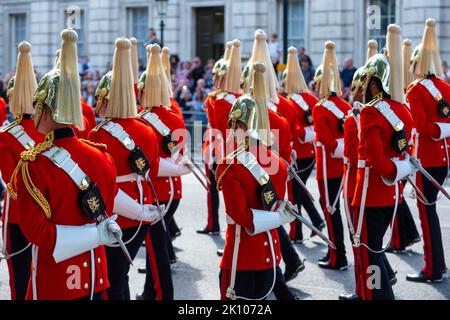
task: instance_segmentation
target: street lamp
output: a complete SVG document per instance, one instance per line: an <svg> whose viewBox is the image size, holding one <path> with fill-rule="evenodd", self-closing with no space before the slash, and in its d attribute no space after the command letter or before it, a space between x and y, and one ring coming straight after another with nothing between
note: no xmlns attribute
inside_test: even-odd
<svg viewBox="0 0 450 320"><path fill-rule="evenodd" d="M156 6L157 12L161 20L160 22L161 38L161 46L163 46L164 42L164 31L165 25L164 18L166 17L168 8L168 4L169 0L155 0L155 4Z"/></svg>

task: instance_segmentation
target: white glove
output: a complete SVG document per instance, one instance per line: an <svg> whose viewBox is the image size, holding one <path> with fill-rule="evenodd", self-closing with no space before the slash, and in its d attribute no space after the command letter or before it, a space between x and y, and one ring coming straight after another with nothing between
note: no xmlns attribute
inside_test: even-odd
<svg viewBox="0 0 450 320"><path fill-rule="evenodd" d="M185 175L190 173L189 169L185 164L187 161L184 157L177 165L172 158L160 158L158 173L158 177L177 177Z"/></svg>
<svg viewBox="0 0 450 320"><path fill-rule="evenodd" d="M332 158L341 159L343 159L344 155L344 139L337 139L337 142L338 144L335 150L332 154Z"/></svg>
<svg viewBox="0 0 450 320"><path fill-rule="evenodd" d="M407 177L412 175L417 172L417 168L416 170L412 165L409 160L396 160L392 159L397 170L397 173L395 178L393 181L382 177L383 182L387 185L391 186L402 180Z"/></svg>
<svg viewBox="0 0 450 320"><path fill-rule="evenodd" d="M102 245L117 243L116 236L122 238L122 231L115 221L117 218L117 214L112 217L107 219L98 225L93 224L82 226L70 226L56 225L56 241L53 254L56 264L64 261L96 248Z"/></svg>
<svg viewBox="0 0 450 320"><path fill-rule="evenodd" d="M305 136L304 140L300 139L299 138L301 144L313 143L315 140L316 136L316 132L315 132L313 127L311 126L309 127L305 127Z"/></svg>
<svg viewBox="0 0 450 320"><path fill-rule="evenodd" d="M254 230L247 230L248 234L253 236L261 233L276 229L283 225L287 224L295 220L295 217L294 217L285 211L286 202L282 202L280 207L274 212L261 210L251 209L253 216L253 222Z"/></svg>
<svg viewBox="0 0 450 320"><path fill-rule="evenodd" d="M449 137L450 137L450 123L443 123L435 122L437 123L433 123L438 126L440 130L440 135L439 139L433 139L438 141Z"/></svg>

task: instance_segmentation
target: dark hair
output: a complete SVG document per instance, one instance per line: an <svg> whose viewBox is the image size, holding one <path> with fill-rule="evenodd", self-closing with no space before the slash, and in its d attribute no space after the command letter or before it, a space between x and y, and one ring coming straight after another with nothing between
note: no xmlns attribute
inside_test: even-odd
<svg viewBox="0 0 450 320"><path fill-rule="evenodd" d="M379 78L372 76L367 87L365 95L366 102L368 102L372 101L374 97L372 95L370 88L372 83L374 82L376 85L379 91L384 93L383 94L384 98L390 99L391 98L389 94L384 91L381 81Z"/></svg>

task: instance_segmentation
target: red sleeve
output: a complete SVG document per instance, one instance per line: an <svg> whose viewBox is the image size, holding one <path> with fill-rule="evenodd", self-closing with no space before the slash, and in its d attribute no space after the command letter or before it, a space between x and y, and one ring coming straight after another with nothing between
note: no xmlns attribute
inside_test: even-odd
<svg viewBox="0 0 450 320"><path fill-rule="evenodd" d="M102 194L105 199L106 211L108 216L112 216L113 214L115 196L119 190L117 183L116 184L117 173L113 158L110 154L105 154L106 156L105 166L107 167L107 171L109 174L109 179L107 184L108 192Z"/></svg>
<svg viewBox="0 0 450 320"><path fill-rule="evenodd" d="M407 98L410 104L411 112L413 118L415 127L421 135L430 137L431 138L439 138L440 134L440 129L433 122L429 121L428 116L428 111L427 111L430 107L426 102L430 99L425 95L430 95L419 87L421 85L417 85L409 94Z"/></svg>
<svg viewBox="0 0 450 320"><path fill-rule="evenodd" d="M232 170L236 167L233 167L228 170L222 181L223 192L224 200L226 208L226 212L233 220L235 222L245 228L253 230L254 229L253 222L253 216L251 211L247 204L246 198L246 194L249 190L244 190L243 185L242 187L241 177L238 172Z"/></svg>
<svg viewBox="0 0 450 320"><path fill-rule="evenodd" d="M82 100L83 112L83 116L85 116L89 124L89 126L91 129L95 128L97 124L96 119L95 113L93 109L87 102L83 101Z"/></svg>
<svg viewBox="0 0 450 320"><path fill-rule="evenodd" d="M8 183L11 179L12 174L17 165L15 155L11 149L11 145L12 141L5 136L10 134L8 133L0 133L0 170L2 178L5 183Z"/></svg>
<svg viewBox="0 0 450 320"><path fill-rule="evenodd" d="M381 116L376 108L367 107L363 109L361 116L361 128L362 132L361 139L364 144L366 159L375 172L385 178L392 179L396 177L396 168L390 157L385 154L382 139L381 131L382 129L379 125Z"/></svg>
<svg viewBox="0 0 450 320"><path fill-rule="evenodd" d="M317 140L324 145L327 150L332 151L336 149L338 144L336 140L332 135L329 130L330 126L326 112L329 112L320 106L313 108L313 120L317 138Z"/></svg>
<svg viewBox="0 0 450 320"><path fill-rule="evenodd" d="M358 151L359 141L358 130L357 126L356 121L352 116L349 116L345 122L344 127L344 142L345 140L344 148L344 154L350 161L352 165L356 164L358 161Z"/></svg>
<svg viewBox="0 0 450 320"><path fill-rule="evenodd" d="M26 239L35 245L49 251L53 251L56 241L56 225L46 217L44 211L32 197L27 190L23 181L21 172L20 171L17 177L18 202L19 208L18 213L21 229L24 234ZM39 169L37 161L28 165L30 175L33 182L47 200L48 198L47 194L52 191L49 191L45 182L48 180L42 177L43 171Z"/></svg>

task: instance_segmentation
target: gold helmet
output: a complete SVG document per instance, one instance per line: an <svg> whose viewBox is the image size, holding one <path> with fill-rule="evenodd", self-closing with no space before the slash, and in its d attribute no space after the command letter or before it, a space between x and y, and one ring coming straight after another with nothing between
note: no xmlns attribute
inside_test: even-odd
<svg viewBox="0 0 450 320"><path fill-rule="evenodd" d="M76 43L78 36L74 30L66 29L61 33L62 43L60 57L60 65L58 69L53 69L43 77L38 86L33 100L36 110L35 123L37 127L41 119L44 106L50 109L53 118L57 123L75 125L81 130L85 130L83 121L80 97L80 81L78 68L77 49Z"/></svg>
<svg viewBox="0 0 450 320"><path fill-rule="evenodd" d="M16 68L16 75L9 81L8 86L7 93L10 103L10 107L11 111L16 117L22 114L31 114L34 112L33 107L33 98L37 85L36 78L31 57L31 44L27 42L21 42L18 47L18 56Z"/></svg>
<svg viewBox="0 0 450 320"><path fill-rule="evenodd" d="M389 79L390 81L390 65L387 57L383 54L376 54L369 59L363 68L363 73L362 78L368 82L363 85L367 86L369 80L373 77L378 78L381 82L384 91L389 94L390 92Z"/></svg>
<svg viewBox="0 0 450 320"><path fill-rule="evenodd" d="M357 96L360 90L364 90L364 83L365 85L364 77L365 79L364 72L364 66L356 70L355 75L354 73L353 80L351 86L351 92L353 97Z"/></svg>
<svg viewBox="0 0 450 320"><path fill-rule="evenodd" d="M333 91L338 96L342 96L341 82L340 77L335 50L336 46L334 42L328 41L325 44L325 49L323 59L323 63L316 71L314 79L319 86L319 93L321 98L328 97Z"/></svg>
<svg viewBox="0 0 450 320"><path fill-rule="evenodd" d="M100 108L105 100L109 100L109 95L111 86L112 78L112 71L110 71L104 75L99 82L99 83L95 92L96 105L96 109L98 112Z"/></svg>

